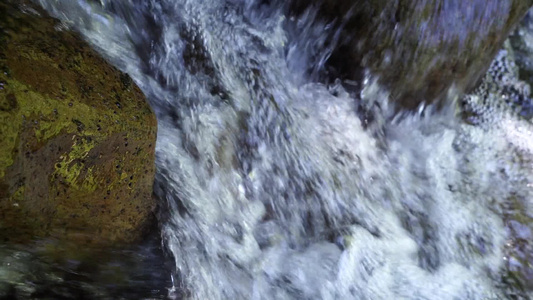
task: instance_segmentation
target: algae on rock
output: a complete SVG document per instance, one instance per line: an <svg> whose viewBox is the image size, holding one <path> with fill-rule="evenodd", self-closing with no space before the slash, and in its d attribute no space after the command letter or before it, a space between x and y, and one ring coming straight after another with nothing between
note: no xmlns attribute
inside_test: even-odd
<svg viewBox="0 0 533 300"><path fill-rule="evenodd" d="M28 1L3 1L0 5L0 241L23 241L35 237L57 237L61 239L80 239L89 243L104 243L108 241L131 241L137 239L150 218L155 204L152 195L156 131L156 119L140 89L131 83L131 79L107 63L74 33L59 30L58 23Z"/></svg>

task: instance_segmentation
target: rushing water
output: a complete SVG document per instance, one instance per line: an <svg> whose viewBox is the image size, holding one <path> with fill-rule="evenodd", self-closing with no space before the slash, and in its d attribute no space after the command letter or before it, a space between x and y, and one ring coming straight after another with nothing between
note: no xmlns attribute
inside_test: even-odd
<svg viewBox="0 0 533 300"><path fill-rule="evenodd" d="M47 240L39 240L34 243L22 246L10 246L0 245L0 299L7 300L44 299L49 300L70 299L165 299L171 282L168 269L163 260L159 241L155 236L138 245L132 246L124 245L109 249L80 249L79 245L67 245L51 239Z"/></svg>
<svg viewBox="0 0 533 300"><path fill-rule="evenodd" d="M510 55L503 50L479 91L462 99L469 112L461 115L456 112L454 93L450 93L449 105L438 111L430 107L396 117L387 93L370 74L359 83L341 82L326 86L309 76L308 69L320 70L331 51L320 32L327 25L305 22L312 14L303 15L301 21L285 20L282 12L246 0L99 0L39 0L41 5L64 22L64 26L78 31L112 63L131 76L146 94L158 118L156 193L161 201L160 227L162 239L175 264L169 298L214 299L484 299L527 298L533 279L531 252L533 205L533 126L526 120L529 89L518 77ZM296 35L292 26L300 26ZM357 93L349 86L358 85ZM368 118L359 111L362 106Z"/></svg>

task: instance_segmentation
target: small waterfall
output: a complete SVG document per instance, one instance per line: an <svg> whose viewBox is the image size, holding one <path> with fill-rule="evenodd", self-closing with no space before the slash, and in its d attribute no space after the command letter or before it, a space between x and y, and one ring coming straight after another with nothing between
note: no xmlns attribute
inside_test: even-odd
<svg viewBox="0 0 533 300"><path fill-rule="evenodd" d="M533 217L533 126L504 101L511 96L527 97L529 92L520 80L509 49L501 51L479 89L459 100L452 92L445 108L421 107L419 111L397 115L387 92L369 72L354 90L345 82L322 84L316 79L331 51L323 33L329 24L306 24L296 36L281 11L243 0L134 0L122 1L62 0L48 1L37 1L67 27L80 32L104 57L133 78L147 96L158 118L156 193L161 202L160 225L164 243L176 264L172 297L198 299L499 299L528 296L527 291L514 291L508 275L531 272L531 245L524 241L531 241L531 221ZM462 116L455 111L457 102L470 109ZM312 10L304 18L313 18ZM525 87L509 91L508 87Z"/></svg>

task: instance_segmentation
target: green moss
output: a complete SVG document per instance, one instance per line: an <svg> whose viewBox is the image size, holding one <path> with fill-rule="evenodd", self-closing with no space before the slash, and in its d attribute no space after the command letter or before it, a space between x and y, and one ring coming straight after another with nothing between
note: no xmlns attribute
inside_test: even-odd
<svg viewBox="0 0 533 300"><path fill-rule="evenodd" d="M89 151L97 144L92 140L88 141L76 141L68 154L61 156L61 161L55 165L55 171L53 175L60 175L71 187L80 189L82 188L93 192L96 188L94 180L94 177L89 178L89 180L85 179L80 187L77 183L78 179L84 167L84 163L80 162L89 154Z"/></svg>
<svg viewBox="0 0 533 300"><path fill-rule="evenodd" d="M20 186L15 193L14 192L11 198L12 202L13 205L17 206L19 201L22 201L24 198L25 187L24 186Z"/></svg>
<svg viewBox="0 0 533 300"><path fill-rule="evenodd" d="M110 113L103 115L97 110L85 104L72 99L60 100L51 98L33 91L30 87L16 80L4 78L10 91L16 95L18 109L14 111L0 111L0 133L3 138L0 141L0 178L5 175L4 170L14 163L12 153L16 146L17 138L23 126L24 120L34 127L35 137L40 144L44 144L52 138L62 133L75 133L82 136L90 136L98 142L113 133L124 131L129 132L127 136L136 139L140 138L136 133L132 133L131 128L139 127L134 118L124 118L124 116ZM69 155L72 159L79 158L81 153L76 152L82 151L86 156L87 150L79 147L84 144L80 144L72 149L74 152Z"/></svg>
<svg viewBox="0 0 533 300"><path fill-rule="evenodd" d="M21 240L38 236L46 236L51 233L70 239L86 239L96 243L100 240L119 240L128 241L136 238L136 230L150 215L153 202L151 195L152 189L156 120L142 93L126 74L122 74L100 57L74 33L54 30L57 22L35 7L41 16L25 14L19 11L20 4L34 6L27 0L0 1L0 31L8 29L9 35L0 35L0 186L0 197L8 198L0 203L0 208L5 218L1 220L10 230L0 231L0 236L16 237ZM97 239L85 233L96 233ZM19 204L20 208L14 207L13 203Z"/></svg>
<svg viewBox="0 0 533 300"><path fill-rule="evenodd" d="M93 171L94 167L90 167L87 171L87 173L81 185L82 190L89 192L93 192L100 186L99 182L97 182L96 178L93 173Z"/></svg>
<svg viewBox="0 0 533 300"><path fill-rule="evenodd" d="M129 176L127 172L121 172L120 179L119 181L123 181L128 179Z"/></svg>
<svg viewBox="0 0 533 300"><path fill-rule="evenodd" d="M3 138L0 141L0 178L4 177L6 168L13 164L13 157L12 153L16 143L17 138L19 131L20 125L13 121L11 117L8 113L2 112L0 110L0 134Z"/></svg>
<svg viewBox="0 0 533 300"><path fill-rule="evenodd" d="M90 140L82 140L79 142L75 142L71 149L71 150L68 155L70 160L69 162L71 162L76 159L82 159L86 157L91 149L93 149L96 144L92 139Z"/></svg>

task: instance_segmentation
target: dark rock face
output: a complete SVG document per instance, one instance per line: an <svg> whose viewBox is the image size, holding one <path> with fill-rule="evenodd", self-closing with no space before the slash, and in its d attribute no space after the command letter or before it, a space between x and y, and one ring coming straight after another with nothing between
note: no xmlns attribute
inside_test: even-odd
<svg viewBox="0 0 533 300"><path fill-rule="evenodd" d="M290 3L290 14L299 15L311 7L319 9L318 21L333 24L334 31L340 30L340 36L332 54L327 63L329 79L339 78L355 80L361 77L362 70L367 68L381 79L381 83L390 89L392 99L403 108L413 109L423 102L441 101L446 95L449 87L454 83L460 91L467 91L473 88L484 74L499 49L516 23L520 21L532 4L532 0L417 0L356 0L346 1L336 0L312 1L296 0Z"/></svg>
<svg viewBox="0 0 533 300"><path fill-rule="evenodd" d="M140 237L143 228L151 217L153 208L152 187L155 169L154 156L156 133L156 119L142 93L129 77L108 64L75 34L61 30L58 23L28 1L1 1L0 10L0 241L22 241L36 237L50 236L70 240L81 240L91 243L105 243L111 241L131 241Z"/></svg>
<svg viewBox="0 0 533 300"><path fill-rule="evenodd" d="M520 78L530 84L533 84L533 9L530 9L527 15L520 23L517 29L511 34L510 39L516 57L516 61L519 67Z"/></svg>

